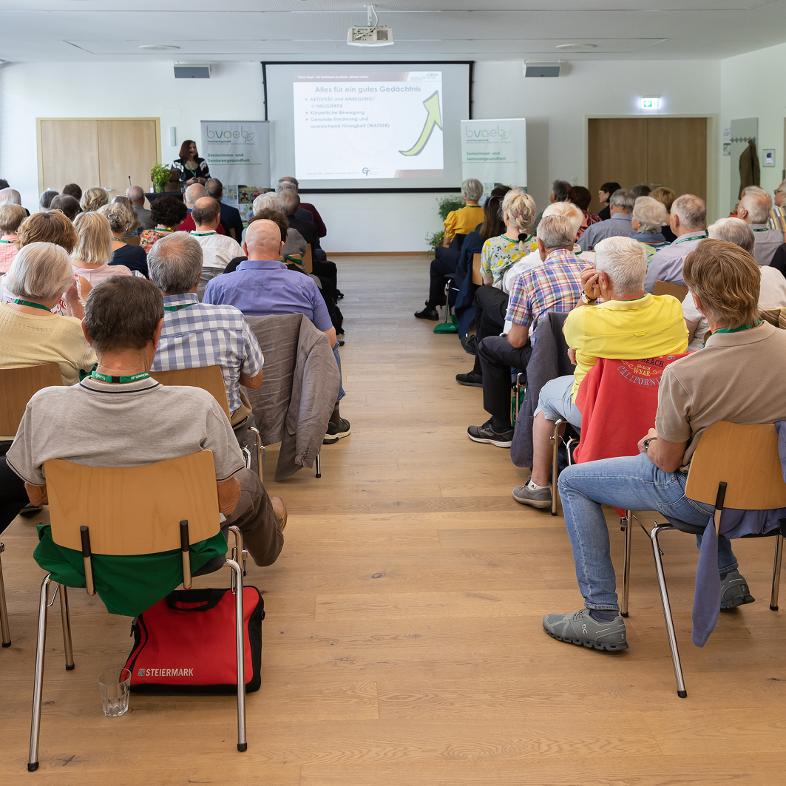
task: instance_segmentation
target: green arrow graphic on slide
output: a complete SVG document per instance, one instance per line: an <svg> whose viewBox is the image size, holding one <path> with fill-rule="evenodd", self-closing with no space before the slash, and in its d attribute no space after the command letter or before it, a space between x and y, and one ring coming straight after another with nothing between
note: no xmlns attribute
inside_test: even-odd
<svg viewBox="0 0 786 786"><path fill-rule="evenodd" d="M432 134L435 127L442 129L442 119L439 92L436 91L422 102L427 111L427 114L424 126L417 140L412 147L406 150L399 150L400 154L407 156L416 156L420 154L427 144Z"/></svg>

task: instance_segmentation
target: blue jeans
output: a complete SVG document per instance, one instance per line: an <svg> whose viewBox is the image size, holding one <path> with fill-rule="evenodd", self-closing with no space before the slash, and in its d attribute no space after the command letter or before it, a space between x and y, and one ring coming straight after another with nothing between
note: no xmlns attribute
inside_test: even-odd
<svg viewBox="0 0 786 786"><path fill-rule="evenodd" d="M547 421L554 422L560 419L565 419L576 429L581 429L581 413L573 402L572 391L574 380L573 374L552 379L541 388L535 415L542 412Z"/></svg>
<svg viewBox="0 0 786 786"><path fill-rule="evenodd" d="M713 507L686 498L684 491L687 475L683 473L668 473L658 469L644 454L633 457L614 458L574 465L565 469L560 475L558 482L566 524L572 547L578 584L586 606L592 609L618 610L615 575L610 555L608 527L601 506L608 505L624 509L657 511L664 516L697 526L707 525ZM718 546L718 566L721 574L737 568L737 562L728 539L720 536Z"/></svg>

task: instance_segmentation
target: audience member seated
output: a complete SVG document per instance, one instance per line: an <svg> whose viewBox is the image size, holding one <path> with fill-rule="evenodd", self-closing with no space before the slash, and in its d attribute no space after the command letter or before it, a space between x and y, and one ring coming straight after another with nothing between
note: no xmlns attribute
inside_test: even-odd
<svg viewBox="0 0 786 786"><path fill-rule="evenodd" d="M786 333L760 321L757 306L761 276L754 259L738 247L721 241L706 240L686 257L683 277L713 332L705 348L667 366L662 376L655 428L639 443L640 455L574 465L561 472L559 490L572 547L579 588L584 599L584 607L574 614L545 616L543 629L555 639L599 650L621 650L627 648L625 625L619 611L614 571L610 555L608 529L602 506L651 511L701 528L711 521L712 507L685 498L686 473L702 431L719 420L745 424L766 423L786 419L786 363ZM720 535L718 546L718 565L721 581L721 609L729 609L752 601L746 580L741 576L729 540Z"/></svg>
<svg viewBox="0 0 786 786"><path fill-rule="evenodd" d="M207 195L205 186L199 182L194 182L187 186L183 194L183 198L188 213L177 227L177 231L189 232L195 230L196 226L192 214L193 209L197 201ZM226 231L220 221L216 231L219 235L225 235Z"/></svg>
<svg viewBox="0 0 786 786"><path fill-rule="evenodd" d="M581 382L599 358L635 360L684 353L687 347L687 332L679 301L670 296L655 296L644 292L644 280L647 269L646 254L641 244L630 238L617 237L604 240L596 248L595 268L589 268L582 273L583 304L570 313L565 323L564 334L577 368L574 375L556 378L542 387L533 425L533 467L530 481L514 489L513 496L520 503L542 509L551 508L552 494L549 484L551 472L551 441L554 423L561 418L577 429L581 429L581 413L574 403Z"/></svg>
<svg viewBox="0 0 786 786"><path fill-rule="evenodd" d="M7 204L0 206L0 275L5 274L8 270L18 250L17 241L17 232L21 224L26 218L26 211L19 205Z"/></svg>
<svg viewBox="0 0 786 786"><path fill-rule="evenodd" d="M650 196L663 204L668 214L670 214L672 205L677 195L672 189L664 186L658 186L651 191ZM662 227L662 231L666 241L670 243L677 239L667 222L667 224Z"/></svg>
<svg viewBox="0 0 786 786"><path fill-rule="evenodd" d="M104 215L93 211L80 214L74 222L74 226L77 232L77 243L72 254L73 273L84 278L93 286L113 276L128 276L133 274L126 265L108 265L113 256L112 235L109 222Z"/></svg>
<svg viewBox="0 0 786 786"><path fill-rule="evenodd" d="M649 185L642 183L634 186L630 189L635 199L645 196L649 196L651 193L651 189Z"/></svg>
<svg viewBox="0 0 786 786"><path fill-rule="evenodd" d="M511 368L525 371L531 353L530 334L540 316L551 311L570 311L578 304L581 293L581 272L584 266L574 255L573 250L578 223L560 215L544 215L536 231L541 263L520 274L517 278L510 296L506 318L511 324L507 335L486 337L478 346L483 389L483 406L491 416L483 425L471 425L466 432L472 441L509 448L513 437L510 414Z"/></svg>
<svg viewBox="0 0 786 786"><path fill-rule="evenodd" d="M94 187L88 189L83 195L80 204L83 212L88 212L95 211L109 202L109 198L106 189L99 187Z"/></svg>
<svg viewBox="0 0 786 786"><path fill-rule="evenodd" d="M74 221L77 215L79 215L82 211L79 201L74 196L62 193L53 198L50 204L50 210L60 210L70 221Z"/></svg>
<svg viewBox="0 0 786 786"><path fill-rule="evenodd" d="M4 189L9 187L9 184L7 180L3 178L0 178L0 189Z"/></svg>
<svg viewBox="0 0 786 786"><path fill-rule="evenodd" d="M81 187L75 183L67 183L61 190L61 195L70 196L77 200L77 202L80 202L83 194Z"/></svg>
<svg viewBox="0 0 786 786"><path fill-rule="evenodd" d="M136 271L142 275L148 277L147 255L142 247L128 244L124 239L135 224L136 218L132 208L123 203L114 201L96 211L108 219L112 235L112 257L109 262L109 266L124 266L132 271Z"/></svg>
<svg viewBox="0 0 786 786"><path fill-rule="evenodd" d="M148 229L152 229L155 225L150 210L145 208L145 194L142 188L137 185L132 185L127 189L126 194L136 217L136 221L140 232Z"/></svg>
<svg viewBox="0 0 786 786"><path fill-rule="evenodd" d="M203 250L197 240L184 233L174 233L156 243L151 252L148 262L153 283L162 291L164 298L164 323L152 368L153 372L217 365L221 367L226 389L232 424L237 426L251 414L250 407L243 400L240 385L257 390L262 384L263 357L257 341L238 309L229 305L214 305L198 302L197 291L203 269Z"/></svg>
<svg viewBox="0 0 786 786"><path fill-rule="evenodd" d="M4 285L10 302L0 303L0 367L6 368L47 363L57 363L65 386L79 382L79 373L91 370L95 362L94 352L86 344L82 331L80 320L69 316L57 316L50 311L62 300L78 302L79 298L68 254L63 248L52 243L33 242L20 249L4 279Z"/></svg>
<svg viewBox="0 0 786 786"><path fill-rule="evenodd" d="M243 247L247 257L234 271L214 278L207 284L203 301L208 304L233 305L245 315L264 315L301 313L307 316L317 328L326 334L340 371L340 357L338 353L336 331L332 324L325 302L312 278L287 269L281 259L283 244L280 227L273 220L259 219L248 226ZM340 416L339 403L345 394L342 387L328 426L327 441L333 442L350 435L350 422Z"/></svg>
<svg viewBox="0 0 786 786"><path fill-rule="evenodd" d="M191 231L191 236L200 244L202 251L202 269L201 282L203 286L210 280L223 272L231 260L242 255L243 251L240 245L232 238L226 235L219 235L216 230L220 221L220 202L210 197L202 197L196 201L191 214L196 228Z"/></svg>
<svg viewBox="0 0 786 786"><path fill-rule="evenodd" d="M323 220L316 207L312 203L307 203L300 201L300 207L311 215L314 224L319 238L324 238L327 234L327 230ZM287 184L291 185L299 194L299 182L294 176L284 176L278 179L279 190L282 185Z"/></svg>
<svg viewBox="0 0 786 786"><path fill-rule="evenodd" d="M768 224L769 228L780 231L785 241L786 239L786 179L778 185L774 191L773 205L769 217Z"/></svg>
<svg viewBox="0 0 786 786"><path fill-rule="evenodd" d="M269 498L256 473L246 470L243 456L222 408L209 393L198 388L159 385L149 374L163 323L162 295L153 284L141 277L125 278L117 277L95 288L88 299L83 330L98 359L98 369L76 386L46 388L31 398L16 438L7 455L7 464L25 484L31 504L40 505L46 503L46 479L42 471L45 461L61 457L90 466L109 467L138 466L207 450L213 451L219 509L227 518L224 526L237 525L244 535L244 545L259 566L273 563L282 549L286 510L281 499Z"/></svg>
<svg viewBox="0 0 786 786"><path fill-rule="evenodd" d="M43 210L47 210L50 209L52 200L58 195L57 191L53 189L46 189L41 195L39 201L40 208Z"/></svg>
<svg viewBox="0 0 786 786"><path fill-rule="evenodd" d="M615 181L610 181L602 184L598 191L598 200L601 206L598 214L601 221L611 219L610 198L616 191L621 189L621 185Z"/></svg>
<svg viewBox="0 0 786 786"><path fill-rule="evenodd" d="M648 263L659 248L666 247L668 243L662 233L662 227L669 222L669 215L661 202L649 196L641 196L636 199L632 213L631 226L633 231L631 237L644 245L647 253Z"/></svg>
<svg viewBox="0 0 786 786"><path fill-rule="evenodd" d="M60 210L54 209L49 211L36 213L25 219L20 226L17 235L17 245L19 249L31 243L38 242L53 243L60 246L69 254L73 251L77 244L77 233L72 222Z"/></svg>
<svg viewBox="0 0 786 786"><path fill-rule="evenodd" d="M582 224L579 230L578 237L580 238L589 226L593 224L598 223L602 220L600 216L589 212L589 208L592 200L591 193L585 186L573 186L570 190L568 200L582 211L583 217Z"/></svg>
<svg viewBox="0 0 786 786"><path fill-rule="evenodd" d="M749 187L744 190L737 207L737 217L750 225L754 234L755 242L753 256L760 265L769 265L772 261L774 254L784 244L784 236L782 231L769 228L768 223L771 206L771 201L768 193L759 187Z"/></svg>
<svg viewBox="0 0 786 786"><path fill-rule="evenodd" d="M552 182L548 200L549 204L565 202L569 201L570 191L572 187L570 182L561 179L557 179ZM543 210L536 215L533 224L533 233L543 216Z"/></svg>
<svg viewBox="0 0 786 786"><path fill-rule="evenodd" d="M185 205L179 198L163 196L154 200L151 206L151 215L154 225L154 229L144 230L140 236L140 244L144 251L149 254L152 247L157 240L170 234L182 222L188 211Z"/></svg>
<svg viewBox="0 0 786 786"><path fill-rule="evenodd" d="M696 195L684 194L673 201L669 219L670 227L677 239L669 245L662 248L650 259L645 282L645 290L651 293L658 280L683 283L682 272L685 257L706 237L706 207L704 201Z"/></svg>
<svg viewBox="0 0 786 786"><path fill-rule="evenodd" d="M172 168L177 173L180 183L183 184L194 178L199 178L206 179L210 177L209 167L205 159L198 156L197 146L194 140L184 140L181 145L178 158L173 161Z"/></svg>
<svg viewBox="0 0 786 786"><path fill-rule="evenodd" d="M223 185L221 181L215 178L211 178L206 181L205 185L206 195L216 200L220 206L220 222L228 235L239 244L242 238L243 226L243 222L239 210L236 208L223 202Z"/></svg>
<svg viewBox="0 0 786 786"><path fill-rule="evenodd" d="M594 224L587 229L578 242L582 251L591 251L599 241L609 237L622 236L630 236L633 230L631 226L632 214L635 199L631 191L623 189L617 189L611 196L609 203L611 215L609 219Z"/></svg>
<svg viewBox="0 0 786 786"><path fill-rule="evenodd" d="M772 266L760 266L761 279L758 306L761 311L776 309L786 306L786 277ZM752 255L754 246L754 234L749 225L737 218L722 218L708 228L708 234L711 239L721 240L738 246L748 253ZM683 313L689 334L689 351L694 351L702 348L709 330L709 324L694 302L693 294L689 292L683 301Z"/></svg>
<svg viewBox="0 0 786 786"><path fill-rule="evenodd" d="M0 190L0 206L3 205L10 204L21 205L21 195L19 191L9 187Z"/></svg>
<svg viewBox="0 0 786 786"><path fill-rule="evenodd" d="M462 242L464 237L483 222L483 208L478 204L483 194L483 185L479 180L471 178L463 181L461 188L464 206L448 213L444 221L444 227L442 247L435 249L435 258L430 265L429 295L424 308L413 315L417 318L436 321L440 318L436 307L445 305L445 275L455 272L461 245L453 244L454 238L460 238Z"/></svg>

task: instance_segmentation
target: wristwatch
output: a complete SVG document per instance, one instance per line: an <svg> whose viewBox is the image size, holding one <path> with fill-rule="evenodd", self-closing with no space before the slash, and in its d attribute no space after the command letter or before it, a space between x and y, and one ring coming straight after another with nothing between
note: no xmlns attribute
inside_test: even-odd
<svg viewBox="0 0 786 786"><path fill-rule="evenodd" d="M652 436L654 437L649 437L643 440L642 444L644 449L644 453L646 454L650 445L652 441L658 440L657 436Z"/></svg>
<svg viewBox="0 0 786 786"><path fill-rule="evenodd" d="M597 303L598 298L590 299L584 290L583 290L580 298L582 303L589 305L593 305Z"/></svg>

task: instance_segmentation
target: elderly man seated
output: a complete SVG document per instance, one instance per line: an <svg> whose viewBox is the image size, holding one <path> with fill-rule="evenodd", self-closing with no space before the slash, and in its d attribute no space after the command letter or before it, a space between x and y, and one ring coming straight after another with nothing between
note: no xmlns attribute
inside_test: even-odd
<svg viewBox="0 0 786 786"><path fill-rule="evenodd" d="M772 204L769 195L765 190L754 185L744 190L737 207L737 217L749 224L754 234L755 241L754 245L753 256L760 265L770 265L777 250L784 244L784 234L780 230L769 228L768 223Z"/></svg>
<svg viewBox="0 0 786 786"><path fill-rule="evenodd" d="M626 189L618 189L611 196L609 204L611 214L609 219L593 224L583 233L579 241L579 245L582 251L590 251L594 249L595 245L605 238L620 236L626 237L631 235L633 231L631 223L635 198L632 192Z"/></svg>
<svg viewBox="0 0 786 786"><path fill-rule="evenodd" d="M195 182L190 185L188 185L183 193L183 201L187 209L188 213L184 219L175 227L176 231L182 231L189 232L196 229L196 225L193 217L192 212L198 200L207 196L206 187L201 183ZM226 231L220 221L215 231L220 235L227 235Z"/></svg>
<svg viewBox="0 0 786 786"><path fill-rule="evenodd" d="M214 305L198 302L197 291L203 264L203 250L195 239L184 233L174 233L158 241L151 250L148 260L151 281L162 291L164 298L164 323L152 368L153 372L217 365L222 369L232 423L235 427L246 420L252 409L242 395L241 385L255 390L262 385L264 359L258 343L240 311L232 305Z"/></svg>
<svg viewBox="0 0 786 786"><path fill-rule="evenodd" d="M651 293L658 280L683 283L682 271L685 257L706 237L706 206L703 200L696 195L685 194L674 200L670 212L669 225L676 238L671 244L660 249L650 260L645 281L645 290Z"/></svg>
<svg viewBox="0 0 786 786"><path fill-rule="evenodd" d="M219 506L229 525L237 525L244 534L244 543L257 565L271 565L281 551L287 510L279 498L269 498L257 475L246 469L244 459L224 412L210 394L198 388L159 385L149 374L163 325L163 303L161 293L145 278L112 277L94 288L88 297L82 329L98 358L98 369L76 386L44 388L31 399L7 457L8 466L24 483L32 505L45 505L47 497L43 465L48 459L63 458L89 466L110 467L138 466L209 449L213 454Z"/></svg>
<svg viewBox="0 0 786 786"><path fill-rule="evenodd" d="M595 268L588 268L582 275L584 305L571 311L564 324L564 335L576 364L575 374L550 380L541 390L533 426L533 464L530 482L514 488L513 497L520 503L542 509L551 508L552 496L550 485L553 426L561 418L580 430L582 416L575 403L580 384L599 358L622 359L642 359L686 352L687 332L679 301L670 296L656 296L645 293L643 286L647 265L645 252L641 244L630 238L617 237L604 240L596 246Z"/></svg>
<svg viewBox="0 0 786 786"><path fill-rule="evenodd" d="M786 333L759 320L757 304L761 277L754 258L738 247L722 241L707 240L687 257L684 268L685 280L697 304L710 323L712 334L705 348L669 365L663 372L655 427L639 442L640 455L578 464L564 470L558 481L584 607L576 613L548 615L543 620L545 632L559 640L608 652L627 648L625 626L619 610L603 505L636 510L651 510L695 526L705 526L713 508L685 497L687 470L703 430L722 420L745 424L769 423L786 418L786 363ZM753 601L727 538L719 537L718 564L721 580L721 609L728 609Z"/></svg>
<svg viewBox="0 0 786 786"><path fill-rule="evenodd" d="M205 286L209 280L223 272L232 260L242 255L242 249L238 242L227 235L218 234L217 229L220 223L220 203L211 197L203 197L197 200L191 213L195 226L191 233L202 248L203 268L200 282Z"/></svg>

